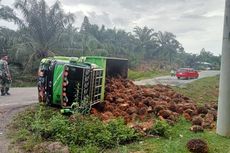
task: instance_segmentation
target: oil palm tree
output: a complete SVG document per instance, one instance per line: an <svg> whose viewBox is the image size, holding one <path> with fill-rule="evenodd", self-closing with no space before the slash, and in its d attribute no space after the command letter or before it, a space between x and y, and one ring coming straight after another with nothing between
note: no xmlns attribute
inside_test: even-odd
<svg viewBox="0 0 230 153"><path fill-rule="evenodd" d="M17 33L15 31L2 27L0 27L0 54L5 53L7 53L9 49L11 49L14 43L17 36L16 37Z"/></svg>
<svg viewBox="0 0 230 153"><path fill-rule="evenodd" d="M169 58L169 60L170 64L171 64L173 60L177 54L177 53L181 53L184 52L184 48L182 46L179 42L179 41L176 40L176 36L173 34L169 32L164 32L164 33L160 31L159 30L157 37L157 42L159 46L158 51L158 56L161 56Z"/></svg>
<svg viewBox="0 0 230 153"><path fill-rule="evenodd" d="M24 39L25 39L31 43L32 48L36 53L38 55L42 57L43 57L47 56L49 52L51 52L53 46L56 44L65 28L67 26L73 22L74 18L73 14L67 14L63 11L59 2L59 0L50 7L48 7L48 6L44 0L16 0L15 4L14 5L16 9L20 10L24 17L19 20L22 22L18 23L18 24L23 35Z"/></svg>
<svg viewBox="0 0 230 153"><path fill-rule="evenodd" d="M1 0L0 1L0 19L7 20L5 21L10 21L10 22L12 21L16 23L20 23L20 21L16 15L13 9L8 6L4 5L1 4Z"/></svg>
<svg viewBox="0 0 230 153"><path fill-rule="evenodd" d="M74 22L74 15L69 13L65 13L61 7L60 1L55 2L50 8L44 0L16 0L14 4L15 9L19 10L23 17L17 17L13 11L7 11L10 15L16 18L9 18L11 17L5 18L9 20L14 20L18 27L18 33L20 34L21 42L24 43L22 46L26 46L30 48L31 52L25 68L25 70L28 69L28 66L31 65L32 61L45 57L49 55L54 55L53 51L54 47L58 42L65 28Z"/></svg>
<svg viewBox="0 0 230 153"><path fill-rule="evenodd" d="M145 26L146 27L141 28L139 27L135 27L134 30L134 35L136 39L137 40L133 40L136 42L137 46L135 50L136 52L140 52L138 53L144 55L145 58L149 58L153 56L151 55L155 52L156 46L156 39L157 33L154 32L154 29L150 28L149 28Z"/></svg>

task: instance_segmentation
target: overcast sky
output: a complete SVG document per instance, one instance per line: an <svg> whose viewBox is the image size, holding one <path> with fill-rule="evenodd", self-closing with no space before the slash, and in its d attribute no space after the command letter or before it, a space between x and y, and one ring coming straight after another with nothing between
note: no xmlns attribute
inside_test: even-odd
<svg viewBox="0 0 230 153"><path fill-rule="evenodd" d="M208 51L210 51L216 55L221 54L223 24L224 6L224 0L60 0L63 5L63 8L68 12L73 12L76 16L76 26L80 26L85 15L89 17L90 22L100 25L104 24L107 27L112 28L114 27L124 29L131 32L135 26L147 26L154 29L156 31L168 31L174 33L185 48L186 52L195 53L199 53L202 48L204 48ZM7 26L13 29L15 26L0 20L0 26ZM2 0L2 4L12 5L15 0ZM56 0L46 0L50 6Z"/></svg>

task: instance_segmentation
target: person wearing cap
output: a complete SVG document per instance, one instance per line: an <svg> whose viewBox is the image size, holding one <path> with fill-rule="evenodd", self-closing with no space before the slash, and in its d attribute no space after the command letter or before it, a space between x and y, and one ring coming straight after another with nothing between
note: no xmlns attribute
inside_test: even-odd
<svg viewBox="0 0 230 153"><path fill-rule="evenodd" d="M8 65L8 56L3 56L0 60L0 84L1 96L8 95L10 95L9 90L11 83L11 77Z"/></svg>

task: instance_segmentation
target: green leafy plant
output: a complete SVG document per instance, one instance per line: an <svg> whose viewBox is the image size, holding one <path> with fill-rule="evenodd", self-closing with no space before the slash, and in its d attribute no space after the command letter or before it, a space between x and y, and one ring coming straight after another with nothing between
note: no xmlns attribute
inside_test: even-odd
<svg viewBox="0 0 230 153"><path fill-rule="evenodd" d="M156 135L168 138L170 134L171 130L171 126L164 120L156 120L156 121L152 128L146 132L149 134Z"/></svg>
<svg viewBox="0 0 230 153"><path fill-rule="evenodd" d="M111 140L115 143L119 144L123 144L131 142L134 140L136 140L140 137L139 136L133 129L129 128L127 128L123 119L120 118L115 120L110 121L108 125L107 126L108 130L110 131L112 135L111 136Z"/></svg>
<svg viewBox="0 0 230 153"><path fill-rule="evenodd" d="M123 119L116 119L111 121L107 123L103 123L102 121L95 117L83 115L77 113L69 117L61 115L59 111L55 109L42 106L38 106L40 107L31 108L27 110L18 116L14 121L12 125L14 132L11 132L13 137L15 136L16 142L22 142L25 147L29 142L32 149L36 144L36 139L38 140L37 143L41 143L40 140L45 141L59 141L66 145L68 145L72 150L76 150L76 146L83 149L90 145L91 147L91 151L94 147L101 149L108 148L112 148L119 145L129 143L138 140L139 136L134 129L128 128ZM31 139L34 140L32 144L30 141Z"/></svg>
<svg viewBox="0 0 230 153"><path fill-rule="evenodd" d="M75 97L73 104L71 106L72 110L74 111L72 112L75 112L83 114L89 114L91 108L91 104L89 96L84 97L84 99L83 100L79 99L78 95L80 91L80 84L78 83L76 83L75 89L75 93L74 97Z"/></svg>

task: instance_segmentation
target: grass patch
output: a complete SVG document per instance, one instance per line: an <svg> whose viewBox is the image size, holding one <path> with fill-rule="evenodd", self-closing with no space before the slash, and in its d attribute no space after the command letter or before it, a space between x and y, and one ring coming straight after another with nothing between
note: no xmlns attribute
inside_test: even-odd
<svg viewBox="0 0 230 153"><path fill-rule="evenodd" d="M37 76L27 75L21 75L23 76L17 75L19 76L14 76L12 82L12 87L32 87L37 86Z"/></svg>
<svg viewBox="0 0 230 153"><path fill-rule="evenodd" d="M132 80L141 80L151 78L160 76L169 75L169 72L165 71L147 71L141 72L143 71L138 71L130 70L129 68L128 73L128 78Z"/></svg>
<svg viewBox="0 0 230 153"><path fill-rule="evenodd" d="M32 82L27 82L19 80L13 80L12 85L12 87L33 87L37 86L37 82L33 81L35 82L31 81Z"/></svg>
<svg viewBox="0 0 230 153"><path fill-rule="evenodd" d="M79 114L72 115L71 117L65 116L59 113L59 110L52 108L40 106L36 106L36 107L28 109L17 116L11 125L10 132L9 136L13 139L13 142L20 145L22 149L28 152L32 152L35 145L45 141L61 142L69 147L72 152L77 152L82 149L97 150L102 150L106 148L112 148L122 144L125 144L133 142L139 139L139 134L136 133L134 129L127 127L123 119L119 119L113 120L105 124L97 118L92 116L83 116Z"/></svg>
<svg viewBox="0 0 230 153"><path fill-rule="evenodd" d="M177 124L171 128L170 137L167 139L163 137L160 137L148 138L144 140L137 143L131 144L125 146L121 146L115 149L105 151L108 153L121 153L119 152L126 153L132 152L149 153L189 153L189 152L186 147L186 144L190 139L195 138L200 138L206 141L207 142L209 147L210 153L229 153L230 149L230 139L225 137L220 136L215 133L215 131L206 131L202 133L195 133L188 130L191 125L191 123L182 118L181 118Z"/></svg>
<svg viewBox="0 0 230 153"><path fill-rule="evenodd" d="M162 120L156 120L154 126L150 129L147 131L147 133L152 135L156 135L167 138L170 137L171 131L171 127L166 121Z"/></svg>
<svg viewBox="0 0 230 153"><path fill-rule="evenodd" d="M212 102L217 102L218 98L219 81L219 77L217 76L213 77L211 77L203 78L186 85L185 87L173 87L174 90L190 98L198 104L203 105L201 104Z"/></svg>

